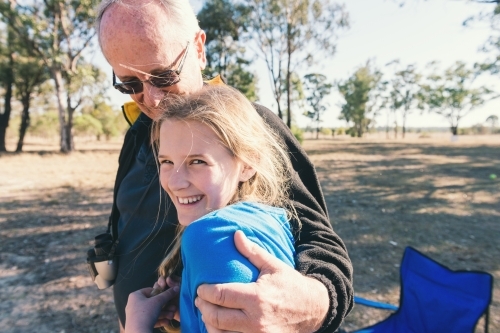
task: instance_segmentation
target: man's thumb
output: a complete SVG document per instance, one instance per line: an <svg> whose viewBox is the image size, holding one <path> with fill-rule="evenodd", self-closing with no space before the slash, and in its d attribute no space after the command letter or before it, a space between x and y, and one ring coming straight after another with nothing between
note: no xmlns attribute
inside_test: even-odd
<svg viewBox="0 0 500 333"><path fill-rule="evenodd" d="M234 239L235 245L238 251L252 263L259 270L261 274L266 273L272 273L278 270L280 265L283 264L281 261L253 242L248 239L244 233L240 230L235 232Z"/></svg>

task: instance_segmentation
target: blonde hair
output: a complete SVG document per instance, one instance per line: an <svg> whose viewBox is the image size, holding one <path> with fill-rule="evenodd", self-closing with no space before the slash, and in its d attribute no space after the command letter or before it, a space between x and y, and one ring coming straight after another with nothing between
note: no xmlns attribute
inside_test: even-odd
<svg viewBox="0 0 500 333"><path fill-rule="evenodd" d="M293 170L284 142L271 127L267 125L246 97L235 89L224 85L206 86L198 92L187 96L169 95L163 106L163 111L159 118L155 120L152 130L152 140L156 151L158 151L161 125L167 119L199 122L211 128L218 138L221 144L227 148L231 154L256 171L255 175L248 181L240 184L230 203L234 203L242 201L252 201L286 209L290 219L294 221L294 225L298 230L300 224L289 197L290 170ZM159 267L159 274L163 276L171 276L180 265L180 241L183 227L179 224L176 240L171 250ZM171 328L165 328L169 332L173 332Z"/></svg>

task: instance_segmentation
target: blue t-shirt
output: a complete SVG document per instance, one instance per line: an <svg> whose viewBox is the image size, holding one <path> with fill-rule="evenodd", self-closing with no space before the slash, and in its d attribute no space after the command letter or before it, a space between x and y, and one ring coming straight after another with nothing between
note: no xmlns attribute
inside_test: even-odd
<svg viewBox="0 0 500 333"><path fill-rule="evenodd" d="M184 231L181 242L181 252L183 265L182 280L180 294L181 331L188 333L207 332L204 324L201 319L201 314L194 304L197 287L202 284L239 282L248 283L256 281L259 274L257 268L238 252L234 244L234 233L239 229L251 240L290 266L295 267L295 258L294 241L287 218L285 210L278 208L251 202L240 202L208 214L190 224Z"/></svg>

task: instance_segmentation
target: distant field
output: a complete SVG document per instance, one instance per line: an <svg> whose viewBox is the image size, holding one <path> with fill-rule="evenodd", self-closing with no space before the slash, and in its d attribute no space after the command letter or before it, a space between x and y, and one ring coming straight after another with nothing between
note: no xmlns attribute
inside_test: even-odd
<svg viewBox="0 0 500 333"><path fill-rule="evenodd" d="M464 136L453 142L444 132L424 139L413 134L402 140L385 140L385 134L361 139L339 137L305 141L304 146L317 168L326 199L333 227L345 242L354 265L356 293L365 297L397 304L399 289L399 264L405 246L411 245L453 269L487 270L496 278L493 305L490 312L490 332L500 332L500 210L500 136ZM112 299L111 290L98 291L91 281L84 264L86 251L95 235L104 231L111 204L112 188L117 165L120 142L77 142L77 151L69 155L58 154L57 141L27 141L25 153L0 155L0 279L0 332L22 332L34 330L38 332L118 332ZM356 306L343 328L351 330L374 322L388 314ZM497 180L490 179L490 174L497 174Z"/></svg>

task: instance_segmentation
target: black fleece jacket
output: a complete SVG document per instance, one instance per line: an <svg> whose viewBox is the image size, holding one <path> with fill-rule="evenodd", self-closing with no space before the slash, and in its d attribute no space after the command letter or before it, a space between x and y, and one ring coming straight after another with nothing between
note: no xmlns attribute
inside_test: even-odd
<svg viewBox="0 0 500 333"><path fill-rule="evenodd" d="M345 246L340 238L332 229L320 185L313 165L300 145L283 121L268 109L259 105L255 105L257 111L283 138L287 146L294 170L291 188L291 197L302 224L300 233L296 238L297 270L303 274L321 281L328 289L330 305L327 317L322 327L318 332L334 332L340 325L345 316L349 313L353 305L352 266ZM170 203L168 196L160 194L158 177L154 177L148 195L156 195L166 202L160 204L168 207L163 221L145 222L143 227L156 229L141 241L141 247L132 255L128 253L121 253L118 245L119 271L114 287L114 295L115 303L121 322L125 323L125 308L129 293L142 288L152 286L157 279L156 269L164 257L175 234L176 214L174 205ZM127 227L122 234L118 236L118 223L120 215L117 205L117 194L121 183L132 166L142 144L150 138L150 120L142 113L137 121L141 121L141 126L134 126L127 132L119 158L119 165L114 190L114 197L110 221L113 236L115 239L119 236L119 243L123 244L140 234L133 232L133 229L142 226ZM135 238L134 243L138 243Z"/></svg>

